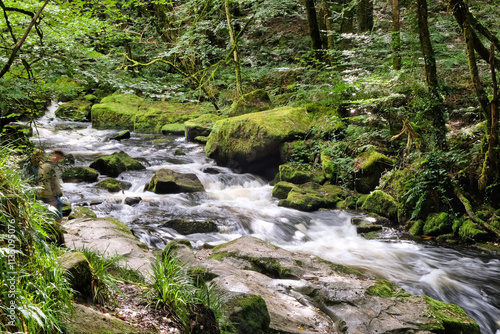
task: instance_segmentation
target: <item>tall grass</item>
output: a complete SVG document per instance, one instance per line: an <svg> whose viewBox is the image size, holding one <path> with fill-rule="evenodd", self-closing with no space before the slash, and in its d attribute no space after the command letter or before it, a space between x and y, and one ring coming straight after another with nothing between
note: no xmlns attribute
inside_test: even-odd
<svg viewBox="0 0 500 334"><path fill-rule="evenodd" d="M174 317L182 324L184 333L190 333L190 327L189 318L191 307L198 303L202 303L213 311L217 322L221 328L227 328L227 321L223 314L223 305L221 295L214 285L205 283L201 278L196 279L186 273L184 264L180 260L176 258L173 249L168 246L162 254L157 256L155 260L152 264L153 278L153 283L149 298L151 302L155 307L163 309Z"/></svg>
<svg viewBox="0 0 500 334"><path fill-rule="evenodd" d="M63 318L71 311L72 292L64 271L58 263L56 247L49 243L47 227L54 224L47 206L36 200L36 191L21 174L13 151L3 146L0 150L0 292L0 332L49 333L64 332Z"/></svg>

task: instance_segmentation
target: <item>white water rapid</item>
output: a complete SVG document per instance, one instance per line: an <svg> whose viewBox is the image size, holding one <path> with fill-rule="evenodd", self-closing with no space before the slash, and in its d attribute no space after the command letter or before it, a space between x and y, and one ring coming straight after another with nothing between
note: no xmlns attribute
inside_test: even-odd
<svg viewBox="0 0 500 334"><path fill-rule="evenodd" d="M162 248L166 243L174 238L186 238L173 230L160 226L167 220L178 217L202 220L211 219L219 226L219 233L187 235L194 247L207 243L216 244L235 239L243 235L252 235L287 249L316 255L331 261L350 266L369 274L394 281L411 293L428 295L437 299L458 304L481 325L482 334L500 334L500 257L468 249L459 250L417 243L404 238L400 232L388 229L379 240L367 240L357 235L356 230L350 223L350 218L361 214L335 210L306 213L281 207L271 195L272 187L260 178L249 174L236 174L229 169L217 166L205 156L203 146L187 142L181 137L167 137L159 135L132 134L132 138L120 141L107 140L120 130L101 131L92 129L89 123L63 122L55 119L54 114L57 104L53 104L45 116L37 122L38 134L32 139L36 145L47 149L59 147L75 156L76 165L87 166L98 156L123 151L135 158L140 158L148 168L144 171L123 172L118 178L133 183L130 190L114 194L98 190L94 184L78 183L63 183L64 200L75 206L86 205L100 217L111 216L127 224L140 239L152 247ZM196 174L204 185L207 193L160 195L143 191L144 185L159 168L168 168L176 171ZM124 205L125 197L141 197L142 201L136 206ZM218 170L217 174L203 172L208 167ZM182 150L186 155L173 155L177 149Z"/></svg>

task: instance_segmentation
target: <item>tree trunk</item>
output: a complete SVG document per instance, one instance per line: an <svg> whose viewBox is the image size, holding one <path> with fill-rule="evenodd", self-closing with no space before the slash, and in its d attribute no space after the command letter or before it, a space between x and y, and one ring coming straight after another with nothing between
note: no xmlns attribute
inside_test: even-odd
<svg viewBox="0 0 500 334"><path fill-rule="evenodd" d="M42 6L32 19L22 38L18 40L13 49L11 55L1 71L0 72L0 78L2 78L9 70L14 61L15 57L16 57L19 50L24 43L31 30L35 24L39 17L42 12L49 1L50 0L46 0L43 4Z"/></svg>
<svg viewBox="0 0 500 334"><path fill-rule="evenodd" d="M224 5L225 3L225 9L228 26L230 37L231 44L234 48L234 52L233 52L235 64L236 83L236 87L238 95L240 96L244 93L242 92L241 75L240 64L239 57L238 48L236 44L237 42L235 36L234 30L231 21L231 16L230 9L229 0L225 0Z"/></svg>
<svg viewBox="0 0 500 334"><path fill-rule="evenodd" d="M399 0L392 0L392 42L393 62L393 66L394 70L401 70L401 45L400 22L400 17Z"/></svg>
<svg viewBox="0 0 500 334"><path fill-rule="evenodd" d="M332 26L331 12L327 7L325 10L325 14L324 18L325 22L327 37L327 46L329 50L334 50L335 48L335 41L334 30Z"/></svg>
<svg viewBox="0 0 500 334"><path fill-rule="evenodd" d="M306 9L307 18L310 34L312 45L313 50L322 50L322 43L319 29L314 0L304 0L304 4Z"/></svg>
<svg viewBox="0 0 500 334"><path fill-rule="evenodd" d="M373 8L373 0L359 0L357 11L358 28L359 32L370 32L373 28L374 23Z"/></svg>
<svg viewBox="0 0 500 334"><path fill-rule="evenodd" d="M429 115L432 120L434 136L436 141L437 146L441 148L445 145L446 139L445 119L444 114L444 105L439 93L437 70L435 56L430 37L428 25L428 15L427 0L417 0L417 16L418 20L419 34L424 62L426 76L426 80L430 93L432 105L429 111Z"/></svg>

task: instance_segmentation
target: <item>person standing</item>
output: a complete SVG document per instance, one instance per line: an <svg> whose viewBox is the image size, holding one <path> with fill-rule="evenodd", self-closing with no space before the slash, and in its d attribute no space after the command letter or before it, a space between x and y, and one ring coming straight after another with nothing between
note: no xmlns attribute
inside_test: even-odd
<svg viewBox="0 0 500 334"><path fill-rule="evenodd" d="M38 170L38 178L41 188L39 192L39 198L44 202L57 208L58 214L57 222L62 222L62 216L63 218L62 209L63 203L61 199L62 193L60 182L56 172L56 167L58 162L66 156L63 151L59 149L54 149L50 156L49 160L41 164Z"/></svg>

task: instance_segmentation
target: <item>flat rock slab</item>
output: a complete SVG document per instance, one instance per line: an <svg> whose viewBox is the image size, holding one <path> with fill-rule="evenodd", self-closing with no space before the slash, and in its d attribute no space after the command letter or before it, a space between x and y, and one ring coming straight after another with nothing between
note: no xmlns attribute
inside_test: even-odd
<svg viewBox="0 0 500 334"><path fill-rule="evenodd" d="M139 241L126 226L126 225L115 219L111 218L80 218L67 221L64 225L66 231L65 236L66 246L72 249L80 250L84 248L89 249L108 256L117 254L124 256L127 261L126 264L131 268L139 271L147 280L151 271L151 261L154 257L153 252L148 249L147 245Z"/></svg>

